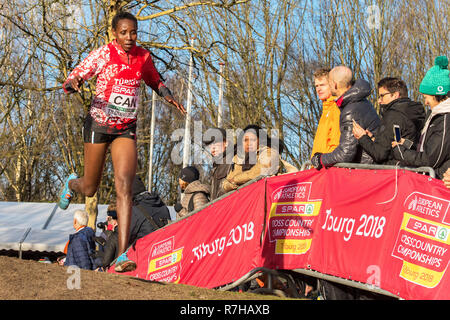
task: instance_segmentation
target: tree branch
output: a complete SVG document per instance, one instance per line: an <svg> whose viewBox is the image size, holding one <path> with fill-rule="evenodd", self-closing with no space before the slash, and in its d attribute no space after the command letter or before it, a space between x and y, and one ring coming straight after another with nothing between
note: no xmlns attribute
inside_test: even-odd
<svg viewBox="0 0 450 320"><path fill-rule="evenodd" d="M148 20L171 14L177 11L181 11L191 7L202 6L209 6L216 7L229 8L234 5L245 3L249 2L251 0L242 0L238 1L232 1L229 3L222 4L211 1L204 2L202 1L194 2L184 5L180 6L153 14L145 16L140 16L141 13L144 8L148 6L149 5L144 5L138 12L136 16L137 19L142 21L144 20Z"/></svg>

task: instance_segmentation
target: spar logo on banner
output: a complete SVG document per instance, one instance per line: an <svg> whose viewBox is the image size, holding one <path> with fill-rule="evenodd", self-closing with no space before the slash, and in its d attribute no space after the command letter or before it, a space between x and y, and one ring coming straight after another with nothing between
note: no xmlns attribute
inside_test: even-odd
<svg viewBox="0 0 450 320"><path fill-rule="evenodd" d="M414 192L408 196L403 205L404 209L402 223L392 255L404 261L399 275L406 280L428 288L435 288L440 282L447 269L449 260L450 228L449 213L450 201L418 192Z"/></svg>
<svg viewBox="0 0 450 320"><path fill-rule="evenodd" d="M272 202L270 211L269 222L269 242L276 242L275 249L275 254L304 254L310 249L312 238L312 227L320 211L322 200L316 200L310 199L310 195L312 184L311 182L304 182L280 187L273 192L271 198Z"/></svg>
<svg viewBox="0 0 450 320"><path fill-rule="evenodd" d="M152 245L152 246L148 260L148 271L146 279L153 281L161 281L178 283L180 279L181 265L183 247L174 250L174 236L169 238Z"/></svg>

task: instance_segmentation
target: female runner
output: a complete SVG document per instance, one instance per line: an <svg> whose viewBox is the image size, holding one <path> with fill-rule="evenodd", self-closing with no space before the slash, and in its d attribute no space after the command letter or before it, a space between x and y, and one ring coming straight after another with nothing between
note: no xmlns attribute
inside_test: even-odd
<svg viewBox="0 0 450 320"><path fill-rule="evenodd" d="M153 63L150 52L136 45L137 35L137 19L129 12L120 12L112 19L112 30L115 40L91 52L71 73L63 84L63 88L66 93L79 92L82 82L97 75L96 86L96 92L83 126L84 150L84 176L79 177L73 172L67 179L60 195L59 204L60 208L66 210L74 193L80 193L86 196L93 196L97 190L100 183L108 147L110 147L114 171L114 177L117 199L119 254L115 264L115 271L120 272L131 271L136 268L136 263L127 258L127 252L132 205L132 185L137 166L136 129L136 118L141 79L167 101L173 105L185 115L185 108L173 98L170 91L164 84Z"/></svg>

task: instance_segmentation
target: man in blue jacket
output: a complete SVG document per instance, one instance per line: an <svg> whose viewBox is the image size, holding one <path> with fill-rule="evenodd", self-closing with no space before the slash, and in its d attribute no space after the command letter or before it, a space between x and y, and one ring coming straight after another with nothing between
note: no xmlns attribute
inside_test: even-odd
<svg viewBox="0 0 450 320"><path fill-rule="evenodd" d="M76 210L74 214L73 226L76 231L75 233L70 235L67 250L67 254L65 259L64 266L76 266L83 269L92 270L96 268L93 258L91 256L95 251L95 245L94 238L95 234L92 228L87 227L88 219L88 214L86 211Z"/></svg>

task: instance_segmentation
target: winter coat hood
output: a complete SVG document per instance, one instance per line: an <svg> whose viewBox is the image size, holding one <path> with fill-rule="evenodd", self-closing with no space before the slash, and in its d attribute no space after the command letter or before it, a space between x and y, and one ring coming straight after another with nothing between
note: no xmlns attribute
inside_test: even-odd
<svg viewBox="0 0 450 320"><path fill-rule="evenodd" d="M422 130L422 136L426 136L426 134L432 119L437 115L446 113L450 113L450 98L447 99L443 101L433 108L430 115L426 121L424 126ZM424 147L425 139L422 139L421 143L419 147L419 151L422 152L424 151Z"/></svg>
<svg viewBox="0 0 450 320"><path fill-rule="evenodd" d="M422 129L425 119L425 111L423 106L421 103L413 101L408 98L399 98L386 105L381 105L381 115L388 111L395 111L400 112L404 116L413 122L416 130L419 131Z"/></svg>
<svg viewBox="0 0 450 320"><path fill-rule="evenodd" d="M160 197L158 193L145 191L141 193L136 196L134 202L138 202L152 207L160 207L165 206L165 204Z"/></svg>
<svg viewBox="0 0 450 320"><path fill-rule="evenodd" d="M450 98L447 98L447 99L441 102L436 106L432 109L431 114L437 114L450 113Z"/></svg>
<svg viewBox="0 0 450 320"><path fill-rule="evenodd" d="M370 83L363 79L357 79L354 84L348 91L343 94L341 108L348 104L348 103L361 101L365 99L369 96L371 92L371 88Z"/></svg>
<svg viewBox="0 0 450 320"><path fill-rule="evenodd" d="M199 191L201 191L209 194L210 192L210 187L207 185L200 182L200 180L196 180L194 181L188 185L184 191L185 194L190 194Z"/></svg>
<svg viewBox="0 0 450 320"><path fill-rule="evenodd" d="M380 124L379 116L371 103L367 99L371 91L370 83L362 79L358 79L351 88L342 95L336 102L341 111L339 120L340 128L340 137L339 144L332 152L322 154L321 159L322 164L326 167L332 166L337 163L347 162L358 163L364 163L368 164L373 163L373 159L362 148L358 143L352 132L353 124L353 120L363 128L371 132L376 135Z"/></svg>

